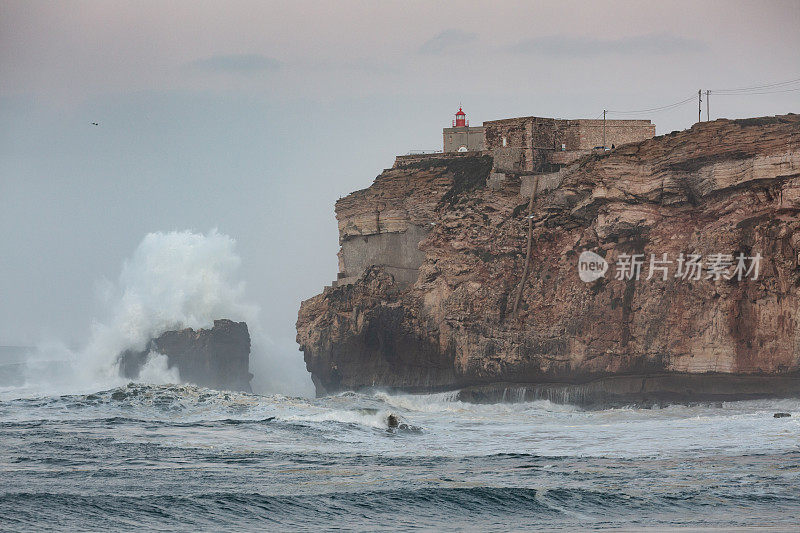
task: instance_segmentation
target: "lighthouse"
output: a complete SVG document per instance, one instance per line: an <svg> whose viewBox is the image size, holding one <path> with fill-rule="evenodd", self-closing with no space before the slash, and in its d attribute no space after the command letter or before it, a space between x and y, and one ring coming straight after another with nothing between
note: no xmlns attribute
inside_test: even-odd
<svg viewBox="0 0 800 533"><path fill-rule="evenodd" d="M443 129L443 152L475 152L484 150L484 127L470 127L462 106L459 107L452 122L452 127Z"/></svg>
<svg viewBox="0 0 800 533"><path fill-rule="evenodd" d="M468 122L466 119L466 115L463 111L460 105L458 111L455 115L452 126L455 128L459 128L468 127Z"/></svg>

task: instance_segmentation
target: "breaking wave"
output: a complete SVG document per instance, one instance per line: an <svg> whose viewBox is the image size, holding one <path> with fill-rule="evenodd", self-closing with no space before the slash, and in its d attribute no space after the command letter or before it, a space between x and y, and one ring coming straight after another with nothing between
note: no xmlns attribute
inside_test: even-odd
<svg viewBox="0 0 800 533"><path fill-rule="evenodd" d="M4 531L50 528L59 530L218 529L221 522L235 529L409 529L544 529L682 527L731 529L772 525L786 531L796 525L800 455L797 443L800 402L762 400L652 409L581 410L543 401L486 405L466 404L449 395L344 394L316 399L219 391L188 385L129 384L87 394L0 399L0 458L5 466L0 507ZM418 428L412 431L386 427L389 413ZM788 418L772 418L777 409L793 414Z"/></svg>
<svg viewBox="0 0 800 533"><path fill-rule="evenodd" d="M92 326L90 340L82 355L84 379L90 381L99 379L106 383L113 383L118 377L117 355L126 349L142 350L150 339L169 329L212 327L214 318L228 318L254 324L258 313L258 307L243 302L245 286L237 277L241 261L235 250L235 241L230 237L213 230L205 235L187 231L163 233L159 232L147 234L129 260L125 262L117 284L106 283L104 292L109 318L105 321L96 321ZM158 373L156 367L151 369L150 383L164 383L175 377L167 373Z"/></svg>
<svg viewBox="0 0 800 533"><path fill-rule="evenodd" d="M277 360L268 350L275 346L258 326L259 307L246 300L245 285L238 276L241 260L235 249L235 240L214 230L204 234L187 231L158 232L147 234L123 266L118 281L97 283L104 310L103 317L92 322L85 348L72 350L58 343L42 344L22 362L14 361L15 388L51 394L94 391L122 385L128 381L119 377L117 356L126 349L143 350L150 339L171 329L212 327L215 319L224 318L247 322L252 340L251 366L257 373L254 384L259 383L259 375L283 377L282 383L290 383L306 394L310 389L310 380L296 351L293 360ZM152 353L138 380L143 383L158 384L179 383L180 377L175 368L168 368L165 357Z"/></svg>

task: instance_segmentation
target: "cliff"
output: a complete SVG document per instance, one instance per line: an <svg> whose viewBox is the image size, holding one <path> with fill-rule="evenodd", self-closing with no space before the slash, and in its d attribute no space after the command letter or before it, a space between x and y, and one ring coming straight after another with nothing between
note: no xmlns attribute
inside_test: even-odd
<svg viewBox="0 0 800 533"><path fill-rule="evenodd" d="M541 175L493 175L490 155L422 159L384 171L370 187L336 202L340 234L340 283L301 304L297 324L297 339L319 394L372 387L419 391L463 389L464 399L491 400L512 393L520 397L576 398L582 402L714 399L800 395L800 116L790 115L742 120L719 120L583 158L556 173ZM586 283L579 278L578 257L589 250L609 263L604 277ZM758 275L736 276L739 255L744 259L760 256ZM702 258L699 276L680 276L690 255ZM641 277L627 276L623 267L633 257L642 258ZM714 256L734 259L722 276L714 267ZM416 240L415 253L396 254L398 242L407 248ZM651 257L661 261L668 272L650 268Z"/></svg>
<svg viewBox="0 0 800 533"><path fill-rule="evenodd" d="M176 331L168 331L151 340L144 351L126 351L120 355L120 376L132 379L136 379L150 352L156 352L167 356L169 368L177 367L182 381L215 389L251 392L250 381L253 376L249 372L250 338L246 323L224 319L215 321L213 328L194 330L190 328Z"/></svg>

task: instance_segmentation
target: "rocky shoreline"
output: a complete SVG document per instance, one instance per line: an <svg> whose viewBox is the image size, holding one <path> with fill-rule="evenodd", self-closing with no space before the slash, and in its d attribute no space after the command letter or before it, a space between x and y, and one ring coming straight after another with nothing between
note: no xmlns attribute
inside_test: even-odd
<svg viewBox="0 0 800 533"><path fill-rule="evenodd" d="M673 373L632 376L612 376L578 384L556 383L525 384L503 383L469 387L459 390L455 396L458 400L473 403L518 402L540 400L597 408L620 407L630 405L645 407L656 405L738 401L771 398L790 398L800 396L800 376L766 376L719 374L688 374Z"/></svg>
<svg viewBox="0 0 800 533"><path fill-rule="evenodd" d="M378 387L418 392L466 389L458 395L472 401L502 401L507 382L529 394L571 397L576 403L717 400L800 395L800 117L793 115L741 120L718 120L581 159L553 174L508 174L494 183L490 153L423 159L385 170L369 188L337 201L336 212L340 233L340 283L301 304L296 337L319 394ZM612 269L632 256L669 258L672 270L647 279L619 278ZM758 275L741 278L715 275L709 260L716 256L761 257ZM578 258L588 250L611 267L606 275L587 283L578 276ZM676 277L677 260L694 255L704 258L699 277ZM390 253L407 247L412 235L418 255Z"/></svg>

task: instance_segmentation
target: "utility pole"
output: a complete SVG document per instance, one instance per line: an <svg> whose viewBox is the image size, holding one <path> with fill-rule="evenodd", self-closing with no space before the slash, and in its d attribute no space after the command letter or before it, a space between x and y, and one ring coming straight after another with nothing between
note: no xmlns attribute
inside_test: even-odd
<svg viewBox="0 0 800 533"><path fill-rule="evenodd" d="M702 121L701 120L701 114L702 94L702 90L698 90L698 122Z"/></svg>
<svg viewBox="0 0 800 533"><path fill-rule="evenodd" d="M606 146L606 110L603 110L603 147L605 150Z"/></svg>
<svg viewBox="0 0 800 533"><path fill-rule="evenodd" d="M710 121L710 108L709 110L710 104L710 91L706 89L706 97L707 117L707 121Z"/></svg>

